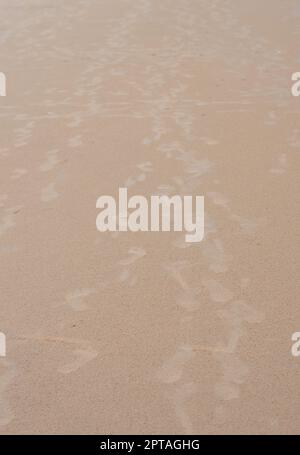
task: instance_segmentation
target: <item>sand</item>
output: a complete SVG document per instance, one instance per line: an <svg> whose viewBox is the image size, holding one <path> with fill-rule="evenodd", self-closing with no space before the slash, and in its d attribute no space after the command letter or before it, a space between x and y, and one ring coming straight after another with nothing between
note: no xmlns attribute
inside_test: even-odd
<svg viewBox="0 0 300 455"><path fill-rule="evenodd" d="M0 331L6 334L7 356L0 358L0 434L293 434L300 431L299 395L300 359L291 355L291 335L300 329L299 296L299 187L300 99L291 95L291 74L299 70L300 10L297 0L145 0L73 1L0 0L0 69L7 77L7 96L0 99ZM205 238L201 243L187 244L181 232L99 233L96 228L96 198L106 194L117 197L119 187L127 187L130 194L205 195Z"/></svg>

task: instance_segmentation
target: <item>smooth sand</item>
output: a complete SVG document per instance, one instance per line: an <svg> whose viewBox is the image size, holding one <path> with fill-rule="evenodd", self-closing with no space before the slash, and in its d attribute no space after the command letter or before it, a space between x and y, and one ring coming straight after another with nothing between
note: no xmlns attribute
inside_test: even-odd
<svg viewBox="0 0 300 455"><path fill-rule="evenodd" d="M0 68L7 76L7 98L0 98L0 330L7 335L7 357L0 359L0 433L42 433L159 434L298 433L300 428L299 395L300 360L291 356L291 333L300 330L299 293L299 190L300 99L291 97L291 73L299 71L300 11L296 0L185 0L34 1L0 0ZM205 196L206 238L201 244L187 245L179 233L99 233L96 229L96 198L104 193L116 196L121 186L127 186L131 194L200 194Z"/></svg>

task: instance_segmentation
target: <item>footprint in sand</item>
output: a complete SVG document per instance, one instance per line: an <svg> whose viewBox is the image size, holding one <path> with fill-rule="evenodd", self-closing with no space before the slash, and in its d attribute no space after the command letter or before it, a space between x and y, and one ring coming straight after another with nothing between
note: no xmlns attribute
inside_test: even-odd
<svg viewBox="0 0 300 455"><path fill-rule="evenodd" d="M222 377L220 381L215 385L215 390L216 394L220 399L225 400L229 400L234 399L239 397L240 391L240 385L246 381L249 371L247 365L234 354L229 353L227 354L217 354L215 355L221 363L222 369Z"/></svg>
<svg viewBox="0 0 300 455"><path fill-rule="evenodd" d="M8 195L6 194L4 194L0 196L0 208L5 206L5 201L9 200L8 199Z"/></svg>
<svg viewBox="0 0 300 455"><path fill-rule="evenodd" d="M216 140L205 136L198 138L206 143L205 144L213 146L214 145L218 145L219 143L220 142Z"/></svg>
<svg viewBox="0 0 300 455"><path fill-rule="evenodd" d="M173 395L173 399L175 410L176 415L182 426L184 430L185 434L189 435L194 433L193 428L192 421L188 413L186 408L187 402L192 396L196 391L196 385L192 382L188 382L177 387Z"/></svg>
<svg viewBox="0 0 300 455"><path fill-rule="evenodd" d="M71 351L75 358L74 360L59 368L58 367L58 371L64 374L68 374L73 372L80 368L87 363L97 357L98 352L90 346L90 342L85 340L80 340L72 338L61 337L42 336L38 334L31 336L18 336L17 339L26 341L31 340L37 341L40 343L60 343L63 349L64 348L69 346L72 350L72 347L77 346L76 348ZM1 379L0 381L0 399L1 397Z"/></svg>
<svg viewBox="0 0 300 455"><path fill-rule="evenodd" d="M152 143L152 139L151 139L147 137L145 137L142 142L143 145L148 145Z"/></svg>
<svg viewBox="0 0 300 455"><path fill-rule="evenodd" d="M129 249L128 253L128 257L124 259L119 261L118 264L124 267L121 271L119 275L119 281L123 283L127 283L128 285L133 286L137 283L137 279L136 275L132 275L132 271L130 271L128 267L146 255L146 251L144 249L137 247L133 247Z"/></svg>
<svg viewBox="0 0 300 455"><path fill-rule="evenodd" d="M176 353L168 360L164 364L160 369L157 375L158 379L162 382L168 384L178 382L182 376L185 364L194 356L194 352L192 347L187 345L183 345L178 348Z"/></svg>
<svg viewBox="0 0 300 455"><path fill-rule="evenodd" d="M205 239L207 239L208 238L210 234L212 234L216 233L217 230L215 221L209 213L206 213L205 220Z"/></svg>
<svg viewBox="0 0 300 455"><path fill-rule="evenodd" d="M148 161L144 162L143 162L137 165L137 168L143 172L148 173L148 172L152 172L153 171L153 167L152 162Z"/></svg>
<svg viewBox="0 0 300 455"><path fill-rule="evenodd" d="M264 316L263 312L256 309L251 306L242 300L236 300L227 305L226 308L219 310L218 313L222 318L228 320L231 324L240 325L242 322L255 323L263 322Z"/></svg>
<svg viewBox="0 0 300 455"><path fill-rule="evenodd" d="M85 348L87 349L76 349L72 352L76 358L75 360L58 369L59 372L64 374L68 374L74 372L92 360L97 357L98 353L97 351L90 348Z"/></svg>
<svg viewBox="0 0 300 455"><path fill-rule="evenodd" d="M173 156L177 156L183 154L184 150L182 145L178 142L174 142L162 144L158 146L158 150L163 154L164 154L167 159L173 158Z"/></svg>
<svg viewBox="0 0 300 455"><path fill-rule="evenodd" d="M247 235L251 235L255 234L258 228L259 224L259 222L254 220L249 220L251 219L244 218L238 215L232 215L231 218L238 222L239 226L243 233Z"/></svg>
<svg viewBox="0 0 300 455"><path fill-rule="evenodd" d="M9 212L5 214L0 222L0 237L7 231L16 225L16 223L14 219L14 214L11 210L7 211Z"/></svg>
<svg viewBox="0 0 300 455"><path fill-rule="evenodd" d="M46 172L52 170L60 161L57 155L59 153L59 149L52 149L54 150L50 150L47 155L47 159L44 163L40 165L39 170L43 172Z"/></svg>
<svg viewBox="0 0 300 455"><path fill-rule="evenodd" d="M170 196L175 193L175 187L171 185L167 184L162 184L157 186L157 190L155 194L161 196L166 195Z"/></svg>
<svg viewBox="0 0 300 455"><path fill-rule="evenodd" d="M174 262L169 264L165 264L163 267L169 274L177 283L180 287L182 289L185 291L189 291L189 287L183 275L182 271L189 266L189 262L187 261L176 261Z"/></svg>
<svg viewBox="0 0 300 455"><path fill-rule="evenodd" d="M76 128L80 126L80 125L83 121L83 117L81 113L75 113L71 115L71 118L74 118L66 125L71 128Z"/></svg>
<svg viewBox="0 0 300 455"><path fill-rule="evenodd" d="M73 310L78 311L84 311L88 309L88 305L85 301L85 298L95 293L97 291L94 289L78 289L71 292L66 295L66 300L65 304L70 306Z"/></svg>
<svg viewBox="0 0 300 455"><path fill-rule="evenodd" d="M178 305L189 311L193 311L199 308L201 302L200 302L199 297L197 297L199 291L191 289L186 289L185 291L181 291L177 297L176 296L176 301Z"/></svg>
<svg viewBox="0 0 300 455"><path fill-rule="evenodd" d="M213 164L210 160L206 159L199 160L193 159L188 160L185 165L186 171L189 174L194 178L198 178L206 174L212 170Z"/></svg>
<svg viewBox="0 0 300 455"><path fill-rule="evenodd" d="M124 186L124 187L129 188L135 185L136 181L135 178L131 177L130 177L125 181Z"/></svg>
<svg viewBox="0 0 300 455"><path fill-rule="evenodd" d="M134 186L137 182L141 182L146 180L146 175L145 173L141 173L136 177L130 177L125 181L124 186L124 187L128 188Z"/></svg>
<svg viewBox="0 0 300 455"><path fill-rule="evenodd" d="M288 139L288 143L290 147L300 147L300 136L299 134L300 130L296 129L295 128L291 134L290 138Z"/></svg>
<svg viewBox="0 0 300 455"><path fill-rule="evenodd" d="M233 298L233 293L215 280L213 279L208 279L202 281L203 286L206 288L209 294L211 300L212 300L219 303L225 303L229 301Z"/></svg>
<svg viewBox="0 0 300 455"><path fill-rule="evenodd" d="M208 263L209 270L215 273L225 273L228 269L228 264L231 258L230 256L226 254L223 246L223 242L219 239L214 239L212 240L208 240L203 243L202 252L204 256Z"/></svg>
<svg viewBox="0 0 300 455"><path fill-rule="evenodd" d="M137 182L142 182L146 180L146 174L144 173L139 174L136 178Z"/></svg>
<svg viewBox="0 0 300 455"><path fill-rule="evenodd" d="M7 147L0 147L0 157L5 157L9 155L9 148Z"/></svg>
<svg viewBox="0 0 300 455"><path fill-rule="evenodd" d="M190 243L186 242L185 238L185 234L181 234L171 243L177 248L183 249L190 248L192 245L192 243Z"/></svg>
<svg viewBox="0 0 300 455"><path fill-rule="evenodd" d="M261 322L264 318L264 314L252 307L242 300L238 300L228 304L223 309L218 311L217 313L221 318L227 322L230 329L229 338L226 348L221 352L215 352L214 355L217 360L221 363L222 371L222 376L215 386L216 395L222 400L231 400L239 397L240 391L239 385L245 382L248 372L248 368L246 364L238 358L236 353L239 341L245 330L243 322L254 323Z"/></svg>
<svg viewBox="0 0 300 455"><path fill-rule="evenodd" d="M269 112L268 112L267 116L264 122L266 125L270 126L274 126L277 122L277 117L276 112L272 111L271 111Z"/></svg>
<svg viewBox="0 0 300 455"><path fill-rule="evenodd" d="M23 147L27 145L27 141L19 141L21 142L16 142L14 143L14 147L17 148Z"/></svg>
<svg viewBox="0 0 300 455"><path fill-rule="evenodd" d="M18 179L27 173L28 173L28 169L18 168L14 170L11 176L11 179Z"/></svg>
<svg viewBox="0 0 300 455"><path fill-rule="evenodd" d="M287 157L286 153L282 153L278 158L277 161L277 165L274 167L270 169L270 173L275 174L279 174L277 175L283 174L286 172L287 168Z"/></svg>
<svg viewBox="0 0 300 455"><path fill-rule="evenodd" d="M42 189L41 196L41 201L44 202L49 202L56 199L58 196L59 195L55 189L55 182L52 182L46 187Z"/></svg>
<svg viewBox="0 0 300 455"><path fill-rule="evenodd" d="M124 266L132 264L139 259L140 259L146 255L146 251L142 248L137 247L133 247L129 249L127 258L123 259L118 262L119 264Z"/></svg>
<svg viewBox="0 0 300 455"><path fill-rule="evenodd" d="M134 177L129 177L126 181L124 185L124 186L128 188L133 186L138 182L142 182L146 180L146 174L150 172L152 172L152 164L150 161L146 161L141 163L136 166L141 172L138 176Z"/></svg>
<svg viewBox="0 0 300 455"><path fill-rule="evenodd" d="M68 146L72 148L80 147L82 144L82 142L81 135L78 135L73 137L68 140Z"/></svg>
<svg viewBox="0 0 300 455"><path fill-rule="evenodd" d="M137 282L137 277L132 275L132 273L127 269L123 269L125 270L122 270L119 276L119 281L123 283L126 283L130 286L134 286Z"/></svg>
<svg viewBox="0 0 300 455"><path fill-rule="evenodd" d="M229 210L229 200L227 197L220 193L215 191L211 192L208 192L207 195L212 201L215 205L221 206L223 208L227 210Z"/></svg>

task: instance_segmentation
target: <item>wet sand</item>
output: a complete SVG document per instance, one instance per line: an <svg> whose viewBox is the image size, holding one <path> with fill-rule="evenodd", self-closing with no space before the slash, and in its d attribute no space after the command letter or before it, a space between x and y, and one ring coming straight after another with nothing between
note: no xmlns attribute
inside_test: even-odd
<svg viewBox="0 0 300 455"><path fill-rule="evenodd" d="M152 0L68 1L61 2L0 0L1 13L0 24L0 68L7 76L7 97L0 97L0 331L7 335L7 356L0 359L0 434L226 434L299 433L300 424L300 360L291 356L292 333L300 330L299 301L299 188L300 98L291 97L291 73L299 71L300 11L297 0L235 0ZM198 244L186 244L183 233L99 233L96 229L96 199L105 193L117 197L119 187L126 187L131 194L205 195L205 240Z"/></svg>

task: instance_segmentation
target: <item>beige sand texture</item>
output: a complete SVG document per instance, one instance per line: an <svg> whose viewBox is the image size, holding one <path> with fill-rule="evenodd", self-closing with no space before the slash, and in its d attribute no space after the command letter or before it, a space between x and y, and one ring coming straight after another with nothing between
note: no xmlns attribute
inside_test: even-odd
<svg viewBox="0 0 300 455"><path fill-rule="evenodd" d="M0 99L0 331L7 335L7 356L0 358L0 434L255 434L298 433L300 428L300 358L291 356L292 334L300 330L299 289L299 196L300 98L291 96L291 74L300 70L300 8L297 0L0 0L0 70L7 76L7 96ZM117 197L119 187L126 186L130 194L205 195L205 240L191 245L184 241L184 233L143 232L101 233L96 230L96 199L105 193Z"/></svg>

